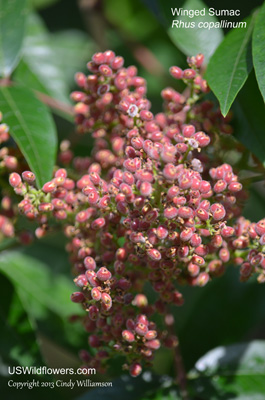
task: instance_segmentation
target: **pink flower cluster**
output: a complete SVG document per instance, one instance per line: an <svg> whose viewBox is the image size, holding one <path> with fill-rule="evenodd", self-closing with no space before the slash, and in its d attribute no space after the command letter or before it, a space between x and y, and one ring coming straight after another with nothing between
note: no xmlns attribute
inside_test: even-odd
<svg viewBox="0 0 265 400"><path fill-rule="evenodd" d="M173 66L169 71L175 79L183 79L188 88L186 96L169 87L163 90L164 111L155 115L150 111L151 105L146 96L146 81L138 76L136 67L123 68L123 59L111 51L95 54L88 64L89 76L79 72L75 77L81 91L72 92L72 99L77 102L75 109L77 130L79 134L89 133L94 141L91 157L74 157L67 142L62 143L59 159L65 168L57 168L52 179L39 192L34 185L35 175L27 170L21 176L15 172L11 174L9 180L16 193L25 197L18 205L19 211L27 217L39 221L36 236L41 237L51 230L55 221L62 224L65 235L70 239L67 247L73 267L74 281L78 289L71 297L73 301L81 304L86 313L81 319L85 329L89 334L89 347L95 349L93 358L86 349L79 353L84 364L104 369L109 358L116 353L127 357L126 365L132 376L140 375L143 364L150 365L155 351L163 344L174 347L176 340L164 329L158 329L152 318L156 312L167 319L170 305L182 305L184 300L177 287L182 284L204 286L210 280L223 274L228 263L239 265L241 281L247 280L253 273L257 273L259 282L265 281L265 219L255 224L243 219L241 212L245 195L238 177L230 165L224 162L216 164L220 157L212 143L216 129L225 134L233 132L228 122L208 101L198 102L200 95L208 91L207 83L199 73L204 58L201 54L188 59L189 68L183 70ZM151 304L145 294L146 283L152 286L157 300Z"/></svg>

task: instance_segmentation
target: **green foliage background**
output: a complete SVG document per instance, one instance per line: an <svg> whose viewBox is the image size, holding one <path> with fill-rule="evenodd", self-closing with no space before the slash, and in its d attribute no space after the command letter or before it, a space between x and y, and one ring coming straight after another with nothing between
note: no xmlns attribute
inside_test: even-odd
<svg viewBox="0 0 265 400"><path fill-rule="evenodd" d="M209 0L204 3L200 0L107 0L103 1L45 0L1 0L0 5L0 75L2 79L11 78L15 87L4 86L0 90L0 108L15 140L36 175L40 186L51 177L57 149L57 139L72 138L74 133L73 118L70 111L69 93L75 88L74 72L86 70L85 65L95 51L110 48L125 58L126 65L132 63L138 65L139 73L148 81L148 95L156 113L161 107L160 91L166 86L178 84L167 73L171 65L185 66L185 57L203 51L209 64L206 75L214 94L213 98L225 116L232 106L235 136L245 147L245 156L251 153L265 166L265 117L264 108L265 88L265 4L257 0L250 2ZM14 365L39 365L74 367L79 366L77 355L80 348L88 348L86 336L81 327L68 321L69 315L81 312L78 306L69 301L73 286L69 263L64 249L65 241L61 234L56 234L25 247L17 246L15 251L5 249L10 247L10 241L0 242L1 331L0 336L0 390L5 399L47 399L47 393L50 399L143 399L167 400L180 398L177 386L173 382L174 371L172 353L164 349L159 350L154 367L154 374L135 379L120 376L120 365L113 359L111 371L107 376L95 378L113 381L113 389L82 390L52 389L16 391L7 387L7 367ZM204 288L184 288L185 305L173 311L176 319L175 328L180 340L180 346L188 376L191 399L227 399L262 400L265 396L265 289L254 281L240 284L238 271L231 266L223 277L210 283ZM209 6L218 9L241 9L241 16L233 21L239 21L247 17L247 28L228 31L171 29L171 7L202 8ZM259 184L250 186L250 197L243 213L256 222L265 215L264 187ZM91 144L89 136L74 144L77 154L90 154ZM23 381L32 378L24 375L16 378ZM226 154L229 161L235 158L234 154ZM53 378L45 376L37 379L49 380Z"/></svg>

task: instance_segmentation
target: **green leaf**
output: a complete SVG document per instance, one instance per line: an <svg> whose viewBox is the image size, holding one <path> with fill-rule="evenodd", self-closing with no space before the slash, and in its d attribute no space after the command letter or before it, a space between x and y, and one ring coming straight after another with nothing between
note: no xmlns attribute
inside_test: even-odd
<svg viewBox="0 0 265 400"><path fill-rule="evenodd" d="M0 288L2 301L0 305L1 335L0 347L1 361L1 368L0 375L7 376L7 365L20 365L24 366L31 365L40 365L42 359L34 331L34 325L32 321L28 316L25 310L24 306L10 281L0 272Z"/></svg>
<svg viewBox="0 0 265 400"><path fill-rule="evenodd" d="M223 347L219 347L209 352L195 363L195 369L191 372L190 377L196 378L193 384L196 394L200 394L200 399L207 399L234 398L242 400L262 400L265 392L265 341L257 341L259 340L248 343L238 344Z"/></svg>
<svg viewBox="0 0 265 400"><path fill-rule="evenodd" d="M255 188L253 184L248 191L249 196L244 208L243 213L244 216L248 219L252 221L258 221L263 218L264 218L265 212L265 205L263 192L259 191L259 187Z"/></svg>
<svg viewBox="0 0 265 400"><path fill-rule="evenodd" d="M40 261L43 268L43 273L49 278L51 282L59 282L55 289L56 291L56 301L65 305L66 313L69 306L73 307L68 310L68 315L63 315L45 306L44 302L40 303L33 302L33 306L29 305L30 311L38 324L38 329L42 335L56 343L59 346L65 347L76 355L87 339L87 335L83 327L79 322L73 324L68 318L69 314L73 314L84 315L82 308L70 301L70 294L78 289L74 285L70 272L71 266L65 248L67 241L62 233L58 233L45 236L40 240L33 242L30 246L26 246L21 249L23 256L22 260L29 259L31 264L38 266ZM65 287L59 291L56 288L60 283L61 281L61 288Z"/></svg>
<svg viewBox="0 0 265 400"><path fill-rule="evenodd" d="M230 375L235 373L240 374L258 374L265 375L265 341L258 340L248 343L242 343L218 347L210 351L196 362L195 368L198 372L208 376L224 373L226 375Z"/></svg>
<svg viewBox="0 0 265 400"><path fill-rule="evenodd" d="M205 15L194 16L193 19L186 15L180 16L172 15L167 20L169 26L167 29L168 34L176 46L188 56L195 55L199 53L203 53L207 62L221 41L222 41L223 35L222 29L217 27L210 29L206 27L199 27L200 23L204 24L211 23L218 24L218 19L214 16L210 16L208 13L208 7L200 0L186 0L182 7L183 9L192 11L196 10L205 11ZM163 8L167 8L165 14L168 15L168 10L171 9L170 5L172 5L173 10L176 6L176 1L171 1L170 3L159 0ZM178 20L183 22L183 24L189 24L194 23L194 28L185 27L185 25L179 26L172 26L174 20Z"/></svg>
<svg viewBox="0 0 265 400"><path fill-rule="evenodd" d="M95 45L84 32L77 30L66 30L50 34L50 47L53 52L54 56L51 61L52 65L57 67L59 71L64 75L64 79L68 86L76 86L74 79L75 72L85 69L86 64L96 50Z"/></svg>
<svg viewBox="0 0 265 400"><path fill-rule="evenodd" d="M28 9L27 0L1 0L0 3L0 75L9 76L16 66L19 60L25 31L25 25Z"/></svg>
<svg viewBox="0 0 265 400"><path fill-rule="evenodd" d="M35 173L38 186L40 187L46 182L51 179L56 156L57 144L57 137L54 123L45 105L38 100L30 91L25 88L15 87L2 87L0 91L0 110L2 111L4 120L10 128L11 135L18 145L33 172Z"/></svg>
<svg viewBox="0 0 265 400"><path fill-rule="evenodd" d="M23 390L9 387L7 382L10 380L17 382L25 382L29 379L29 375L25 374L9 374L8 367L12 373L15 366L30 367L34 366L38 367L44 365L44 363L40 349L38 337L36 335L36 329L35 324L27 313L23 303L14 288L9 279L0 272L0 288L2 301L0 305L1 340L0 341L0 376L1 398L6 399L11 398L15 400L23 399L34 400L35 397L31 396L32 391L27 389ZM38 392L38 399L43 400L48 397L43 396L43 391L39 387ZM30 375L31 380L35 379L35 381L42 380L42 376ZM51 379L46 375L45 380Z"/></svg>
<svg viewBox="0 0 265 400"><path fill-rule="evenodd" d="M61 0L29 0L30 4L33 8L40 9L48 7Z"/></svg>
<svg viewBox="0 0 265 400"><path fill-rule="evenodd" d="M257 18L254 29L253 38L253 61L258 84L264 100L265 100L265 50L264 46L265 38L264 22L265 18L265 2L259 12Z"/></svg>
<svg viewBox="0 0 265 400"><path fill-rule="evenodd" d="M10 237L12 238L5 238L1 240L0 241L0 252L6 250L6 249L10 249L12 246L16 246L19 242L19 239L15 237Z"/></svg>
<svg viewBox="0 0 265 400"><path fill-rule="evenodd" d="M262 326L264 319L264 309L265 305L264 288L255 281L256 280L243 284L239 280L239 271L231 265L223 276L210 282L204 288L186 287L181 287L180 290L183 294L185 301L184 305L176 310L172 309L174 313L176 330L180 342L181 352L187 368L191 368L200 356L216 346L241 341L248 335L251 335L254 327Z"/></svg>
<svg viewBox="0 0 265 400"><path fill-rule="evenodd" d="M16 81L30 88L48 95L66 104L70 104L69 96L70 90L64 78L64 74L60 68L57 65L55 59L61 57L52 50L52 42L51 37L48 33L46 28L40 17L34 14L31 14L28 20L27 29L23 49L23 57L17 69L14 77ZM67 59L63 60L68 64L67 63Z"/></svg>
<svg viewBox="0 0 265 400"><path fill-rule="evenodd" d="M256 81L254 71L250 75L246 83L240 92L236 101L233 107L233 111L235 115L234 121L235 125L235 137L245 145L262 163L265 167L265 106Z"/></svg>
<svg viewBox="0 0 265 400"><path fill-rule="evenodd" d="M47 309L58 315L62 318L64 318L80 310L78 305L70 301L70 296L74 288L74 286L69 279L59 274L53 274L48 266L36 259L18 252L3 253L0 256L0 269L13 283L20 297L24 299L24 304L27 304L29 313L34 316L38 315L39 309L44 307L43 312Z"/></svg>
<svg viewBox="0 0 265 400"><path fill-rule="evenodd" d="M70 297L71 293L76 290L73 281L69 276L70 273L66 262L66 275L56 269L57 265L60 261L60 256L61 252L52 247L46 246L41 250L41 240L37 247L41 253L36 255L43 257L45 250L51 254L47 261L50 265L31 256L17 251L1 253L0 258L0 270L11 279L19 296L23 301L23 303L30 317L36 321L40 333L60 345L77 352L85 341L87 336L81 324L74 324L68 321L68 317L73 314L82 315L82 310L78 304L71 302ZM35 244L26 249L28 250L33 249Z"/></svg>
<svg viewBox="0 0 265 400"><path fill-rule="evenodd" d="M219 101L222 114L226 116L230 108L238 93L246 81L249 74L252 68L251 43L251 37L254 26L255 19L254 14L251 19L246 20L247 24L247 28L236 28L229 32L212 57L209 64L206 75L206 78L210 87Z"/></svg>
<svg viewBox="0 0 265 400"><path fill-rule="evenodd" d="M132 0L111 0L113 1L104 0L104 13L109 21L116 26L130 37L135 38L138 40L142 40L152 34L157 24L155 18L144 8L142 6L141 2L138 0L130 1Z"/></svg>

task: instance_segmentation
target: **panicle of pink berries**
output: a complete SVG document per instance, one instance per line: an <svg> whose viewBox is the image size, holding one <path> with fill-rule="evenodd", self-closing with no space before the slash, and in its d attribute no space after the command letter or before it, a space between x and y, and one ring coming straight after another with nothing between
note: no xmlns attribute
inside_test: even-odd
<svg viewBox="0 0 265 400"><path fill-rule="evenodd" d="M75 119L78 134L89 133L95 141L90 157L74 157L69 141L63 141L60 147L59 162L64 168L56 167L53 178L38 191L35 186L35 175L28 170L21 175L14 171L9 177L10 184L23 199L18 205L19 212L40 224L34 234L40 239L57 224L61 225L68 240L67 248L73 268L74 280L78 290L71 295L72 301L80 304L85 311L84 316L79 317L89 335L89 347L95 349L93 358L85 348L79 354L84 365L95 366L103 372L109 358L118 353L127 359L125 366L132 376L140 375L143 365L151 365L154 353L162 345L174 347L177 340L165 329L159 330L151 318L157 313L163 321L171 305L182 306L184 299L178 288L182 284L204 286L212 279L223 274L227 265L235 264L240 266L240 280L245 281L255 272L260 282L265 281L265 219L253 224L240 216L246 195L232 166L223 161L214 144L216 130L222 135L232 133L229 123L230 116L225 119L209 102L198 102L200 95L208 91L207 82L201 77L202 54L188 59L189 69L183 70L173 66L169 71L174 78L183 80L189 88L189 95L181 94L172 88L163 89L164 111L155 115L150 111L151 105L146 96L146 81L137 75L137 70L133 65L125 69L123 59L110 51L95 54L87 65L90 72L88 76L82 73L76 74L76 81L81 90L71 93L75 103ZM152 287L157 300L151 304L144 293L147 281Z"/></svg>
<svg viewBox="0 0 265 400"><path fill-rule="evenodd" d="M14 227L13 220L15 216L15 211L13 201L11 196L9 194L7 189L6 193L2 186L2 196L0 206L0 240L5 237L14 237L15 231ZM5 175L17 169L18 165L18 161L16 155L13 154L11 149L7 148L7 143L10 137L8 125L2 122L2 114L0 111L0 145L5 144L0 150L0 174Z"/></svg>
<svg viewBox="0 0 265 400"><path fill-rule="evenodd" d="M0 167L1 171L6 170L7 172L11 172L17 170L18 166L18 161L17 157L13 154L12 155L12 150L6 146L0 148ZM8 125L2 122L2 114L0 111L0 144L1 146L4 142L6 145L10 137L9 129Z"/></svg>

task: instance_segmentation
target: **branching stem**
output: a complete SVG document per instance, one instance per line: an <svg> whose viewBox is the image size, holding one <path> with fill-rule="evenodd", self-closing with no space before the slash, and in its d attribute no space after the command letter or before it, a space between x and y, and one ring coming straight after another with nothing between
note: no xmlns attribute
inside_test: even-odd
<svg viewBox="0 0 265 400"><path fill-rule="evenodd" d="M179 386L180 392L180 394L182 398L182 400L189 400L189 395L187 389L187 377L182 357L180 349L179 340L175 332L174 328L174 324L169 323L171 324L167 324L170 334L175 337L176 341L176 344L174 348L174 363L176 374L176 380ZM170 315L170 310L169 313Z"/></svg>

